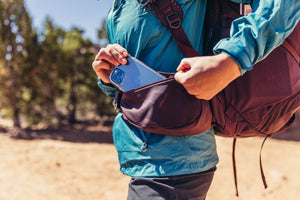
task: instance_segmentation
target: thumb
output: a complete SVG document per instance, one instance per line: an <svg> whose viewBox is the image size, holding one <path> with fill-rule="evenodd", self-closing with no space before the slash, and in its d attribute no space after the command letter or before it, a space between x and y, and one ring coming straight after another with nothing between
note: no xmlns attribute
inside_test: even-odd
<svg viewBox="0 0 300 200"><path fill-rule="evenodd" d="M185 82L186 78L186 73L182 71L177 71L179 72L175 73L174 78L178 83L183 84Z"/></svg>

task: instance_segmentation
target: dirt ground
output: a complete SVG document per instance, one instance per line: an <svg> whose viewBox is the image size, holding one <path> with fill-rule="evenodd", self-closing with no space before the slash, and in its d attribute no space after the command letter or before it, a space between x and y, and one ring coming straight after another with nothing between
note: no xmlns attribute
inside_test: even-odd
<svg viewBox="0 0 300 200"><path fill-rule="evenodd" d="M111 127L95 126L84 127L80 126L71 129L67 128L59 130L49 129L27 130L21 138L16 139L10 137L2 130L0 137L0 200L119 200L126 199L129 178L119 172L116 150L112 144ZM217 137L218 150L220 161L212 186L208 194L207 200L295 200L300 198L300 127L298 123L287 133L282 134L280 139L269 139L263 148L262 155L264 171L269 187L265 190L261 180L259 168L259 151L263 138L238 139L236 156L240 197L235 197L234 183L233 179L231 155L232 139Z"/></svg>

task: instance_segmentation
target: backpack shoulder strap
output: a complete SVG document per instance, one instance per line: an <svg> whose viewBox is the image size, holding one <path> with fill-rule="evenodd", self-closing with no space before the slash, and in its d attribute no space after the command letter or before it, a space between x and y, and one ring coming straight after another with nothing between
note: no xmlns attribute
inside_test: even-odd
<svg viewBox="0 0 300 200"><path fill-rule="evenodd" d="M199 56L198 52L192 47L192 45L187 36L181 25L182 23L183 17L183 13L180 6L179 5L176 0L138 0L138 2L141 6L146 7L150 7L153 12L165 27L167 27L170 31L175 41L183 54L188 57L192 57Z"/></svg>
<svg viewBox="0 0 300 200"><path fill-rule="evenodd" d="M298 22L298 23L294 30L289 36L282 44L282 45L292 56L296 61L299 65L300 63L300 49L299 45L300 41L300 22Z"/></svg>

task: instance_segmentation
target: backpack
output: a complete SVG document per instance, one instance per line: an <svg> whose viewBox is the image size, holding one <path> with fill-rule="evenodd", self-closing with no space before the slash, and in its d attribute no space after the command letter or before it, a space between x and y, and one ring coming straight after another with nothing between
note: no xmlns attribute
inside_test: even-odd
<svg viewBox="0 0 300 200"><path fill-rule="evenodd" d="M300 70L299 65L300 61L300 22L282 45L273 50L265 59L254 65L253 69L234 81L209 101L198 99L187 93L183 86L174 80L174 74L162 73L166 79L122 93L118 93L115 99L115 108L122 112L125 120L139 128L149 132L167 135L192 135L201 133L213 126L216 134L225 137L240 137L269 136L288 130L295 118L295 113L300 106ZM239 11L239 4L226 0L209 0L207 10L214 10L214 12L206 12L204 28L206 38L204 38L205 55L212 55L212 48L221 38L229 37L229 31L232 21L240 16ZM174 39L183 53L188 57L200 56L192 47L184 31L180 25L183 17L181 9L176 1L172 0L157 1L153 0L137 0L144 6L149 6L164 25L169 28Z"/></svg>
<svg viewBox="0 0 300 200"><path fill-rule="evenodd" d="M262 61L254 65L253 70L247 72L242 76L231 83L221 92L211 100L212 111L219 112L220 108L224 112L221 114L217 113L213 115L213 121L216 134L221 136L238 137L265 136L283 132L289 128L295 119L295 113L300 105L300 70L299 65L300 61L300 25L299 23L291 34L284 42L284 43L275 49ZM239 11L239 5L230 1L214 0L216 1L208 1L208 9L216 10L219 14L218 18L210 16L212 12L207 12L205 29L206 31L205 46L207 56L212 54L211 50L216 43L222 38L229 37L229 33L231 22L240 16Z"/></svg>
<svg viewBox="0 0 300 200"><path fill-rule="evenodd" d="M121 111L125 120L142 130L153 133L169 135L192 135L201 133L213 127L216 135L235 138L233 145L233 161L236 195L238 196L235 160L234 154L235 150L236 138L243 137L266 136L261 147L269 136L288 130L295 118L295 113L300 106L300 70L299 66L300 60L300 22L284 43L271 52L264 60L256 64L251 71L246 72L243 76L239 77L209 101L198 99L187 93L183 86L175 81L174 74L162 73L166 79L123 93L118 93L115 99L115 108ZM219 40L228 36L232 21L240 16L240 5L227 0L208 0L204 26L205 35L204 42L205 55L212 55L212 49ZM186 57L200 56L193 48L181 26L183 15L180 7L176 1L172 0L157 1L153 0L137 0L141 5L150 7L154 13L169 30L178 46ZM261 174L265 188L267 187L260 157Z"/></svg>

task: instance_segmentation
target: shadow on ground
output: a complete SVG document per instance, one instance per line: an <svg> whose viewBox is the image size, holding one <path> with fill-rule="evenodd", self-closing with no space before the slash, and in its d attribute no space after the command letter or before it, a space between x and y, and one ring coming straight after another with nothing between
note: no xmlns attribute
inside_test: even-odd
<svg viewBox="0 0 300 200"><path fill-rule="evenodd" d="M58 128L48 127L41 128L13 129L8 127L0 126L0 133L8 134L11 137L15 139L33 140L38 139L48 139L64 141L82 143L113 143L112 134L112 121L108 121L108 122L100 124L94 124L82 123L71 126L66 126ZM293 141L300 141L300 110L296 114L296 120L292 126L285 132L272 136L273 139Z"/></svg>
<svg viewBox="0 0 300 200"><path fill-rule="evenodd" d="M43 139L47 139L65 141L79 143L113 143L112 134L112 129L111 124L105 125L99 125L81 124L77 124L73 126L66 126L58 128L51 127L39 128L32 128L20 129L4 127L0 127L0 133L6 134L10 136L11 138L16 139L30 140Z"/></svg>

